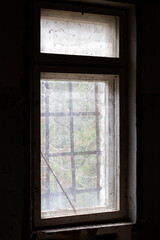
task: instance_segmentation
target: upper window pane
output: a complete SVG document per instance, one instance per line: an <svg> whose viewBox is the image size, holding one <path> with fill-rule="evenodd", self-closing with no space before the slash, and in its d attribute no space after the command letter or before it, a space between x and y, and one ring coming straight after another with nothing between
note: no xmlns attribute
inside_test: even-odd
<svg viewBox="0 0 160 240"><path fill-rule="evenodd" d="M41 53L76 55L90 56L113 57L119 57L119 18L115 16L111 16L94 14L84 13L83 15L79 12L74 12L55 10L41 9L41 38L40 49Z"/></svg>

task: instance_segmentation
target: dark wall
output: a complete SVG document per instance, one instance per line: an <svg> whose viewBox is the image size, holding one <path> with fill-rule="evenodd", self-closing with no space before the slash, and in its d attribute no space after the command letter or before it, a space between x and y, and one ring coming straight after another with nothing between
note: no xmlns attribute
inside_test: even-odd
<svg viewBox="0 0 160 240"><path fill-rule="evenodd" d="M0 49L0 104L0 147L1 151L0 158L0 206L1 212L0 217L1 221L0 228L0 240L11 239L19 240L24 239L24 228L26 216L26 196L25 198L26 189L25 178L28 173L27 170L27 160L29 163L29 158L27 159L29 148L27 148L28 140L28 107L27 103L28 99L27 94L27 88L28 82L26 68L26 26L27 28L26 19L26 10L25 1L20 1L17 0L13 1L1 1L0 7L1 11L0 18L1 40Z"/></svg>
<svg viewBox="0 0 160 240"><path fill-rule="evenodd" d="M1 153L0 164L1 214L0 239L6 240L10 239L23 240L28 239L28 192L29 187L27 183L29 174L29 85L28 48L27 43L30 36L28 31L29 11L28 1L23 0L19 1L17 0L8 2L3 0L1 3L1 52L1 70L0 105L0 125ZM160 128L160 46L160 33L159 29L160 15L160 4L138 4L137 8L138 30L138 64L137 87L137 114L138 118L137 122L138 130L138 193L139 199L138 203L139 221L133 232L134 239L158 239L158 233L160 209L160 176L159 172L160 166L160 148L159 144Z"/></svg>
<svg viewBox="0 0 160 240"><path fill-rule="evenodd" d="M160 149L159 145L160 141L159 139L160 133L160 61L160 33L159 29L160 15L160 4L139 4L137 11L138 23L138 62L137 66L138 70L137 84L138 102L137 100L138 118L138 172L139 176L138 183L138 192L141 200L138 202L139 212L139 216L142 225L139 230L139 237L135 239L159 239L159 232L160 222L159 218L160 210L160 190L159 186L160 180Z"/></svg>

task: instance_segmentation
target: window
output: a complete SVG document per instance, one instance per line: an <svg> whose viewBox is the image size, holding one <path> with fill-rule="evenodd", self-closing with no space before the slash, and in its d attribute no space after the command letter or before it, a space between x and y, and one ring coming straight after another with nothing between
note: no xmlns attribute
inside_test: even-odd
<svg viewBox="0 0 160 240"><path fill-rule="evenodd" d="M130 70L127 61L129 54L129 45L124 37L126 33L126 10L106 7L102 8L86 4L85 11L81 11L80 5L63 4L63 8L59 3L49 4L41 2L36 4L35 19L34 63L33 92L33 115L32 122L34 147L33 148L33 224L34 228L62 226L79 224L108 223L121 221L129 218L130 204L129 199L132 193L129 186L130 158L130 149L128 141L131 137L130 128L132 129L128 109L131 105L128 97L130 86L129 74Z"/></svg>
<svg viewBox="0 0 160 240"><path fill-rule="evenodd" d="M119 18L115 16L111 16L96 14L87 13L83 14L80 12L60 11L44 9L41 9L41 39L40 48L42 53L56 53L61 54L93 56L112 57L119 57L118 41L119 43L118 28L118 22Z"/></svg>
<svg viewBox="0 0 160 240"><path fill-rule="evenodd" d="M75 74L53 73L41 73L41 169L41 217L45 218L57 216L81 214L86 214L96 212L114 211L119 209L119 187L119 176L118 172L119 164L119 101L118 76L94 74Z"/></svg>

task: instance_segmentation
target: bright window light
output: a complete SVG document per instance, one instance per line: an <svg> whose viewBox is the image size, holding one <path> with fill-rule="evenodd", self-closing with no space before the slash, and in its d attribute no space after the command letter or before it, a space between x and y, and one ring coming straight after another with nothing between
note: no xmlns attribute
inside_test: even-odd
<svg viewBox="0 0 160 240"><path fill-rule="evenodd" d="M41 218L50 218L101 212L119 211L119 143L119 78L117 75L95 74L75 74L53 73L42 73L41 75L41 83L40 87L41 93L41 114L40 112L41 124Z"/></svg>
<svg viewBox="0 0 160 240"><path fill-rule="evenodd" d="M59 11L55 10L41 9L41 53L60 54L78 55L89 56L114 57L119 57L119 18L115 16L111 16L86 13L82 14L77 12Z"/></svg>

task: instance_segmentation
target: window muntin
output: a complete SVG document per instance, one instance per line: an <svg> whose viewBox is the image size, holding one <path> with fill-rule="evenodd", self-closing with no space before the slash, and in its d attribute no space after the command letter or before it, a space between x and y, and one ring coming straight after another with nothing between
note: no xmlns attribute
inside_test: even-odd
<svg viewBox="0 0 160 240"><path fill-rule="evenodd" d="M41 75L41 172L41 219L63 216L68 216L100 212L118 211L120 202L119 195L119 77L115 75L95 74L77 74L49 73L43 72Z"/></svg>
<svg viewBox="0 0 160 240"><path fill-rule="evenodd" d="M119 17L115 16L102 15L87 13L83 14L79 12L74 12L55 10L41 9L41 31L40 52L42 53L76 55L88 56L111 57L119 58Z"/></svg>

